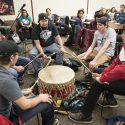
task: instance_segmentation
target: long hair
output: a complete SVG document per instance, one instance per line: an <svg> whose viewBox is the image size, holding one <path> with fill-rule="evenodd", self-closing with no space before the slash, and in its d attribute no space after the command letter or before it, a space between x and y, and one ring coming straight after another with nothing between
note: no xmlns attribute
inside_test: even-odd
<svg viewBox="0 0 125 125"><path fill-rule="evenodd" d="M27 14L26 18L27 17L29 16L29 15L26 9L22 9L21 14L22 18L23 16L23 15L24 10Z"/></svg>
<svg viewBox="0 0 125 125"><path fill-rule="evenodd" d="M80 9L79 11L78 9L77 16L78 17L79 17L79 13L82 12L83 12L84 15L84 9Z"/></svg>

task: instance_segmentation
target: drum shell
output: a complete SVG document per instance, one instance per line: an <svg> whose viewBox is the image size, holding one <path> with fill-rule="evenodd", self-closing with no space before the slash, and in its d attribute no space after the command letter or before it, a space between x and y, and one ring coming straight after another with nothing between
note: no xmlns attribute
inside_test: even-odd
<svg viewBox="0 0 125 125"><path fill-rule="evenodd" d="M46 82L43 80L39 78L38 87L39 85L39 92L42 93L47 93L51 95L54 99L67 99L68 98L74 93L75 89L75 84L74 86L75 81L75 77L73 76L71 79L66 82L67 81L60 83L55 83L57 84L53 83L51 84Z"/></svg>

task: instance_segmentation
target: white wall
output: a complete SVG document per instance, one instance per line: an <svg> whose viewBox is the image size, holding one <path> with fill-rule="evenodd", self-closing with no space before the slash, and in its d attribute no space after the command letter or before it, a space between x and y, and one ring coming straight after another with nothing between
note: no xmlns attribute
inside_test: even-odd
<svg viewBox="0 0 125 125"><path fill-rule="evenodd" d="M51 12L62 16L68 15L69 16L76 15L78 10L82 8L84 8L86 14L87 8L87 0L32 0L33 4L34 11L33 9L35 21L36 23L38 19L38 14L42 12L45 12L46 7L47 8L49 8L53 11ZM94 14L94 12L102 7L111 8L113 6L115 6L119 11L119 7L121 4L125 4L125 0L89 0L89 14ZM9 15L5 16L0 16L1 19L4 20L14 20L18 14L18 12L21 6L25 3L26 5L25 9L27 10L30 16L32 16L31 5L31 0L13 0L14 2L14 4L16 15L8 16Z"/></svg>
<svg viewBox="0 0 125 125"><path fill-rule="evenodd" d="M94 14L94 12L95 11L101 9L99 8L104 7L108 9L109 8L110 9L112 7L116 7L116 8L119 12L120 6L121 4L125 4L125 0L89 0L89 14ZM96 1L96 2L95 3L95 1ZM93 11L93 10L94 10L94 11Z"/></svg>
<svg viewBox="0 0 125 125"><path fill-rule="evenodd" d="M46 7L47 8L50 8L52 13L57 14L61 16L69 15L68 16L76 15L78 10L82 8L84 8L86 11L86 1L88 0L33 0L33 4L34 8L35 12L34 10L35 21L36 21L39 19L37 18L39 13L44 12L45 12ZM39 2L36 2L37 1Z"/></svg>

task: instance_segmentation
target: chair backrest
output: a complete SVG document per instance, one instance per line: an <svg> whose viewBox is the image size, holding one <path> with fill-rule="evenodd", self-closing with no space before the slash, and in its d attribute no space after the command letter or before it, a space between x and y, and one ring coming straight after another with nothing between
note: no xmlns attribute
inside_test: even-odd
<svg viewBox="0 0 125 125"><path fill-rule="evenodd" d="M0 125L15 125L5 117L2 115L0 115Z"/></svg>
<svg viewBox="0 0 125 125"><path fill-rule="evenodd" d="M78 34L76 40L76 45L80 45L79 46L83 51L83 52L87 51L87 50L90 46L93 40L93 35L94 37L95 30L91 30L86 28L83 28Z"/></svg>

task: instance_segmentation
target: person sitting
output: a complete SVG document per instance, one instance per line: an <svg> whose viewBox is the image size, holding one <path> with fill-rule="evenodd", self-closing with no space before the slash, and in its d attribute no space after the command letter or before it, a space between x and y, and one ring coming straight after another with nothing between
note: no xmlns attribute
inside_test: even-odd
<svg viewBox="0 0 125 125"><path fill-rule="evenodd" d="M69 27L65 22L65 19L63 19L59 16L58 15L55 21L55 24L58 30L60 35L69 35L71 33L71 29ZM67 18L66 16L65 18ZM67 22L68 22L68 21L67 20Z"/></svg>
<svg viewBox="0 0 125 125"><path fill-rule="evenodd" d="M98 29L94 34L94 36L93 41L91 45L88 49L87 51L82 54L81 53L78 57L83 61L92 60L89 64L89 68L92 69L99 66L108 61L112 59L110 58L114 56L114 55L116 40L116 34L115 30L109 27L108 26L108 18L106 17L101 17L101 18L97 20L97 29Z"/></svg>
<svg viewBox="0 0 125 125"><path fill-rule="evenodd" d="M106 8L101 8L100 11L100 13L104 16L108 18L109 21L110 19L110 17L108 13Z"/></svg>
<svg viewBox="0 0 125 125"><path fill-rule="evenodd" d="M76 25L80 27L78 28L83 28L84 26L85 17L84 16L84 9L79 9L81 10L78 10L77 16L75 22L76 20Z"/></svg>
<svg viewBox="0 0 125 125"><path fill-rule="evenodd" d="M117 11L115 7L112 7L109 13L108 13L110 17L110 20L113 21L114 21L114 16Z"/></svg>
<svg viewBox="0 0 125 125"><path fill-rule="evenodd" d="M97 20L103 16L102 13L101 13L98 11L96 11L94 15L94 19L91 23L90 21L89 29L92 30L97 30Z"/></svg>
<svg viewBox="0 0 125 125"><path fill-rule="evenodd" d="M30 16L28 14L27 10L23 9L22 8L21 15L18 19L19 30L18 33L22 41L25 39L23 38L31 38L32 26L32 20Z"/></svg>
<svg viewBox="0 0 125 125"><path fill-rule="evenodd" d="M51 14L51 9L50 8L46 8L46 14L48 18L51 23L55 23L55 18L54 14Z"/></svg>
<svg viewBox="0 0 125 125"><path fill-rule="evenodd" d="M0 87L0 114L2 115L13 122L20 116L22 122L24 123L26 122L34 116L38 114L39 113L41 113L42 119L42 125L53 125L54 117L54 111L52 102L52 97L48 94L39 94L38 96L30 98L27 98L27 97L23 95L17 82L13 76L9 73L8 69L15 65L18 58L18 48L16 44L12 41L0 41L0 82L1 80ZM26 93L27 92L23 93L26 94L31 93L32 89L31 89ZM15 120L13 120L14 118Z"/></svg>
<svg viewBox="0 0 125 125"><path fill-rule="evenodd" d="M42 53L40 54L44 57L42 58L47 58L46 54L44 53L48 52L52 53L56 53L55 62L56 64L61 65L63 64L63 54L65 50L63 46L62 40L55 25L50 22L49 21L49 20L45 13L41 13L40 15L39 13L39 22L38 20L39 24L33 29L32 36L32 38L34 46L30 52L29 51L29 56L31 60L35 57L36 57L38 53ZM38 57L34 62L33 60L33 65L35 69L36 72L38 73L42 68L41 60Z"/></svg>
<svg viewBox="0 0 125 125"><path fill-rule="evenodd" d="M76 16L74 20L75 24L76 25L72 25L72 30L71 34L68 39L65 43L66 46L70 45L74 45L76 41L77 36L80 31L84 26L84 20L85 22L84 13L84 9L79 9L81 10L78 10L77 14L77 18Z"/></svg>
<svg viewBox="0 0 125 125"><path fill-rule="evenodd" d="M17 59L16 65L8 69L8 70L10 73L11 74L14 76L20 86L23 85L22 77L28 67L28 65L25 69L24 67L30 62L30 59L26 57L20 56L19 55L18 61ZM2 40L0 36L0 41L2 41L6 42L7 40L6 36L5 38L4 36ZM18 52L20 49L20 47L18 47ZM12 41L15 43L16 43L14 40Z"/></svg>
<svg viewBox="0 0 125 125"><path fill-rule="evenodd" d="M114 18L114 20L118 23L125 24L125 5L123 4L121 5L120 6L120 11L115 13Z"/></svg>
<svg viewBox="0 0 125 125"><path fill-rule="evenodd" d="M76 113L72 113L69 115L69 119L75 122L90 123L92 123L92 113L100 95L102 92L106 91L110 92L110 96L106 96L106 101L104 101L103 106L106 107L114 107L118 106L117 102L116 102L114 97L112 93L121 95L125 95L125 44L124 44L122 48L119 55L118 55L116 59L114 59L114 60L111 65L110 65L106 68L104 70L101 74L93 73L92 75L94 80L95 80L91 87L90 91L87 96L83 107L82 107L80 112ZM125 43L125 28L124 29L122 36L121 34L124 43ZM99 104L101 104L100 102Z"/></svg>

